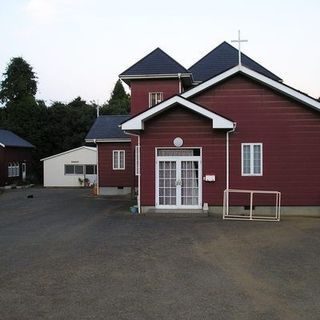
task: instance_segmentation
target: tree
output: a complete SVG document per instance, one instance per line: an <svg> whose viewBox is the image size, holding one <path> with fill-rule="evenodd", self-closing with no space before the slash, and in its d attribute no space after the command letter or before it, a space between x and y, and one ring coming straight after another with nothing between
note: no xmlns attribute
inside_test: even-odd
<svg viewBox="0 0 320 320"><path fill-rule="evenodd" d="M0 84L0 101L6 105L1 109L0 126L14 132L27 140L37 147L33 150L34 166L32 172L38 176L42 174L39 160L45 143L43 135L43 129L46 123L46 115L47 111L44 102L36 101L35 96L37 89L37 85L36 76L31 66L21 57L16 57L11 59L3 75L4 79Z"/></svg>
<svg viewBox="0 0 320 320"><path fill-rule="evenodd" d="M95 106L87 103L79 97L74 99L74 100L67 104L59 102L54 102L52 106L48 108L48 116L46 130L47 134L47 154L46 156L64 151L81 146L84 142L85 137L93 123L96 117L96 110Z"/></svg>
<svg viewBox="0 0 320 320"><path fill-rule="evenodd" d="M3 126L28 140L37 146L37 142L41 140L41 130L46 110L46 105L42 102L37 102L35 98L37 87L36 77L30 65L21 57L13 57L10 61L4 74L3 73L4 79L1 83L0 97L1 101L5 103L5 109L3 107L1 121Z"/></svg>
<svg viewBox="0 0 320 320"><path fill-rule="evenodd" d="M6 71L3 75L5 79L1 82L0 99L3 102L13 102L18 101L27 97L34 97L37 91L37 85L36 76L31 66L21 57L13 57L10 61L7 67Z"/></svg>
<svg viewBox="0 0 320 320"><path fill-rule="evenodd" d="M51 107L47 107L43 101L37 101L35 97L37 90L37 86L36 77L32 70L31 66L21 58L12 58L4 74L4 79L0 84L0 100L4 103L4 107L0 109L0 127L10 130L29 141L36 147L33 151L33 166L32 170L36 180L40 181L42 174L42 164L39 159L64 151L81 146L84 142L85 137L96 117L96 105L87 103L79 97L67 104L59 102L55 102ZM123 93L118 89L114 99L117 101L124 100Z"/></svg>
<svg viewBox="0 0 320 320"><path fill-rule="evenodd" d="M117 81L114 88L112 94L111 92L111 97L109 101L110 102L112 102L116 100L127 99L128 97L127 93L126 93L121 81L122 80L117 80Z"/></svg>
<svg viewBox="0 0 320 320"><path fill-rule="evenodd" d="M116 83L111 95L110 99L102 106L101 110L101 114L128 114L130 111L130 95L126 93L121 81L119 79Z"/></svg>

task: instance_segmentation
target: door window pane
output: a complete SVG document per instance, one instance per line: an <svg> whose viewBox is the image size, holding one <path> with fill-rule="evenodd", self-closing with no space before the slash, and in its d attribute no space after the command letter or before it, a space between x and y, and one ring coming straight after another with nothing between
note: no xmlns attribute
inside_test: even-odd
<svg viewBox="0 0 320 320"><path fill-rule="evenodd" d="M176 162L174 161L159 161L159 204L162 205L176 205Z"/></svg>
<svg viewBox="0 0 320 320"><path fill-rule="evenodd" d="M199 201L199 167L197 161L181 161L181 178L182 182L181 191L181 205L198 205Z"/></svg>

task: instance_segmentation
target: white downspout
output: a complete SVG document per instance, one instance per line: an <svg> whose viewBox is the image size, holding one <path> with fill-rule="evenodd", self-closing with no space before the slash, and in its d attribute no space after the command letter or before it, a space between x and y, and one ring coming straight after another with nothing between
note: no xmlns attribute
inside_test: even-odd
<svg viewBox="0 0 320 320"><path fill-rule="evenodd" d="M97 151L96 149L96 158L97 162L96 169L97 167L96 172L96 192L98 196L100 194L99 185L99 164L98 151L98 147L99 149L97 142L96 144L96 139L94 139L93 142L95 143Z"/></svg>
<svg viewBox="0 0 320 320"><path fill-rule="evenodd" d="M181 73L178 73L179 85L179 95L182 91L181 78Z"/></svg>
<svg viewBox="0 0 320 320"><path fill-rule="evenodd" d="M230 157L229 152L230 154L229 145L229 134L234 132L236 128L236 124L234 121L233 125L233 129L229 130L226 134L226 190L227 190L229 190L230 186ZM229 206L229 195L228 191L226 193L226 205Z"/></svg>
<svg viewBox="0 0 320 320"><path fill-rule="evenodd" d="M140 135L132 133L125 131L124 131L126 134L138 137L138 141L139 159L139 165L138 172L139 170L138 179L138 193L137 198L138 212L140 215L141 211L141 207L140 194L141 176L141 157L140 140Z"/></svg>

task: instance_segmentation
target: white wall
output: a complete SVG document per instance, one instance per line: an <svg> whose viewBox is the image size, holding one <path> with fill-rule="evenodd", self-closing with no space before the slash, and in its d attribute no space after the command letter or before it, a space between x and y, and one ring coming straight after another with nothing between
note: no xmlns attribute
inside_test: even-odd
<svg viewBox="0 0 320 320"><path fill-rule="evenodd" d="M77 148L61 154L47 158L43 160L44 180L44 187L80 187L79 178L84 179L84 174L76 175L65 175L64 173L65 169L64 168L65 164L69 164L73 165L82 164L97 165L97 152L95 148L81 147L83 148ZM96 175L86 175L85 177L89 179L91 183L96 182Z"/></svg>

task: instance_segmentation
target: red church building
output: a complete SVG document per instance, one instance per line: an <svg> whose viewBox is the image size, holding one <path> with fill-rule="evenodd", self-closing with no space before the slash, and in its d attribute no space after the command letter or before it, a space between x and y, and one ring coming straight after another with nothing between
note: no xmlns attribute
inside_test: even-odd
<svg viewBox="0 0 320 320"><path fill-rule="evenodd" d="M209 209L223 206L224 190L275 190L281 192L282 206L291 207L304 206L320 211L320 102L286 84L277 76L244 54L238 60L238 50L224 42L188 69L185 68L160 49L156 49L118 76L131 88L131 116L102 116L97 119L86 138L86 142L96 142L98 149L98 189L100 194L125 194L135 190L137 195L139 211L144 212L151 210L200 209L208 205ZM230 206L248 206L248 198L241 194L230 194ZM266 195L259 195L254 199L257 206L271 206L275 201Z"/></svg>

